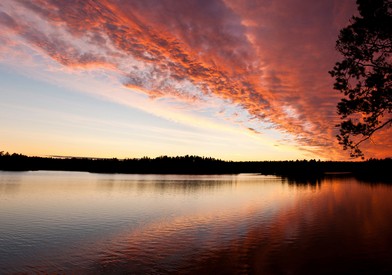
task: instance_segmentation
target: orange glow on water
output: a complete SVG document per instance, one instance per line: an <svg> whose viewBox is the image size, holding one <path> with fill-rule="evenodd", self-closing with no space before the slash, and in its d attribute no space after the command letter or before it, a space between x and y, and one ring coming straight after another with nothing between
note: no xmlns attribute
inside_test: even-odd
<svg viewBox="0 0 392 275"><path fill-rule="evenodd" d="M16 271L14 264L26 272L39 269L44 272L59 270L64 262L80 259L72 264L69 271L98 270L107 272L124 271L141 273L157 271L176 272L187 270L197 273L215 270L254 273L273 273L287 271L298 273L311 273L321 269L332 271L389 267L390 237L392 207L390 197L392 190L389 185L361 183L350 177L331 177L313 182L305 182L255 175L199 176L177 175L98 175L86 173L43 172L13 173L3 173L1 175L0 196L3 202L0 211L2 222L0 228L4 241L0 246L0 252L16 240L8 236L11 229L17 241L27 246L15 245L12 251L0 265ZM16 263L15 253L25 253L24 262ZM57 244L60 240L68 242L60 249ZM43 247L47 253L35 255Z"/></svg>

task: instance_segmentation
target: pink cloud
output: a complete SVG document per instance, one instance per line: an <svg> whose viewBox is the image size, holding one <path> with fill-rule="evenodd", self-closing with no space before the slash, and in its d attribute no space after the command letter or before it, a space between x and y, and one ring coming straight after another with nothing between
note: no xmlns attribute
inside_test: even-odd
<svg viewBox="0 0 392 275"><path fill-rule="evenodd" d="M313 150L321 156L338 158L343 155L335 140L336 130L333 126L338 122L335 107L340 95L332 89L332 80L327 73L338 58L334 47L339 29L345 25L355 9L354 0L334 1L289 0L275 1L248 0L239 2L231 0L199 1L152 0L136 1L107 0L99 1L71 1L39 0L35 1L17 0L13 10L6 9L0 12L0 24L17 33L30 44L65 66L82 68L99 67L118 71L122 77L120 81L127 87L136 88L154 98L167 97L188 102L200 102L214 96L239 107L251 118L255 119L288 135L307 150ZM264 129L244 126L257 134Z"/></svg>
<svg viewBox="0 0 392 275"><path fill-rule="evenodd" d="M0 24L6 27L11 30L16 30L18 29L18 25L12 17L8 14L4 12L0 11Z"/></svg>

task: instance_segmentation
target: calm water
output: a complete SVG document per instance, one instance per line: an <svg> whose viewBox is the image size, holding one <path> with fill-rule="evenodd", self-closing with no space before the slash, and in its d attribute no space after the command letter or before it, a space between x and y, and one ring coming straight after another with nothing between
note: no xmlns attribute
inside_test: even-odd
<svg viewBox="0 0 392 275"><path fill-rule="evenodd" d="M249 174L213 176L169 175L119 175L40 171L36 172L0 172L0 273L68 273L115 274L122 273L159 274L163 273L268 274L392 274L392 186L380 183L369 185L348 177L331 177L312 184L301 182L290 182L279 177Z"/></svg>

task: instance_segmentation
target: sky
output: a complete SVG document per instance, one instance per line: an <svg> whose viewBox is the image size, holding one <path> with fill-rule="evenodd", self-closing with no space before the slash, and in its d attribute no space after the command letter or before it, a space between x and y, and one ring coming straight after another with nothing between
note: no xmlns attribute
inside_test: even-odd
<svg viewBox="0 0 392 275"><path fill-rule="evenodd" d="M340 121L335 108L342 95L333 89L333 81L328 72L341 57L335 50L335 43L340 29L349 24L349 19L356 11L355 0L136 0L132 1L118 0L2 0L0 7L0 150L38 156L65 156L130 158L185 155L197 155L229 160L288 160L303 159L348 160L348 152L342 150L335 137L338 131L335 125ZM364 148L365 157L386 157L392 154L390 139L385 134L371 140Z"/></svg>

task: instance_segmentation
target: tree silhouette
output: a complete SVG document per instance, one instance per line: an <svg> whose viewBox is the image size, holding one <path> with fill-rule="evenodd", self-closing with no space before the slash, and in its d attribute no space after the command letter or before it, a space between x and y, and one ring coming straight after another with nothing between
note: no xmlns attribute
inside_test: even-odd
<svg viewBox="0 0 392 275"><path fill-rule="evenodd" d="M371 138L374 133L383 128L389 128L392 124L392 96L391 92L392 68L391 64L392 40L392 0L357 0L359 16L353 16L350 25L342 29L336 43L336 49L343 55L344 59L336 63L333 69L328 73L335 78L334 89L338 90L344 94L344 98L337 105L338 113L343 121L338 125L340 133L337 137L344 150L349 149L351 157L363 157L363 153L359 147L363 142Z"/></svg>

